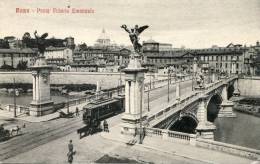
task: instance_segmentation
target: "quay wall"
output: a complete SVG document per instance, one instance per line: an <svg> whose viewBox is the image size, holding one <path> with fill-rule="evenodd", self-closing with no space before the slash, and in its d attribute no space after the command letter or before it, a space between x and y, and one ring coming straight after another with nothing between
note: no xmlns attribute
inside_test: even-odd
<svg viewBox="0 0 260 164"><path fill-rule="evenodd" d="M238 83L238 87L241 95L244 96L256 97L260 97L260 76L255 76L251 77L247 77L239 78Z"/></svg>
<svg viewBox="0 0 260 164"><path fill-rule="evenodd" d="M97 84L97 81L99 81L102 88L102 89L106 89L118 86L120 83L120 75L121 77L121 85L124 85L124 77L125 77L124 73L119 74L121 73L107 72L51 72L50 83L53 84ZM29 72L0 72L0 84L4 84L13 83L13 79L15 78L16 83L20 83L31 84L32 82L32 77L31 72L27 71ZM165 79L165 76L151 75L151 81ZM145 82L149 82L150 81L150 77L147 77L150 75L146 75Z"/></svg>

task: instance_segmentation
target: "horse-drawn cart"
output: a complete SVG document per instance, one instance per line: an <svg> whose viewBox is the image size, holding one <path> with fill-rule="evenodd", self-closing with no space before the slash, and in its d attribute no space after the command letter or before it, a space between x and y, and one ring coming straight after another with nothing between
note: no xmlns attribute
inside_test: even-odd
<svg viewBox="0 0 260 164"><path fill-rule="evenodd" d="M4 129L3 125L0 125L0 142L3 141L4 141L10 138L11 134L9 130L5 129Z"/></svg>

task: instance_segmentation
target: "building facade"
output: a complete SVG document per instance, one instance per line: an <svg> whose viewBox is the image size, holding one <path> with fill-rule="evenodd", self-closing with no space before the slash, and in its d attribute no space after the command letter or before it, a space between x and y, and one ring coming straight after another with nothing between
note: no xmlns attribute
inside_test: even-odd
<svg viewBox="0 0 260 164"><path fill-rule="evenodd" d="M208 65L209 69L213 70L216 72L224 72L228 74L239 74L254 75L255 73L255 69L253 65L252 64L257 54L257 52L254 47L243 47L240 45L236 45L230 44L226 47L216 47L205 49L190 50L194 55L195 53L198 60L198 61L209 64Z"/></svg>
<svg viewBox="0 0 260 164"><path fill-rule="evenodd" d="M36 58L37 52L31 49L0 49L0 67L3 68L17 68L19 64L23 63L28 67L32 66L34 63Z"/></svg>
<svg viewBox="0 0 260 164"><path fill-rule="evenodd" d="M72 49L71 49L67 47L48 47L44 53L44 55L48 63L48 64L57 65L62 65L69 64L73 62L73 53Z"/></svg>

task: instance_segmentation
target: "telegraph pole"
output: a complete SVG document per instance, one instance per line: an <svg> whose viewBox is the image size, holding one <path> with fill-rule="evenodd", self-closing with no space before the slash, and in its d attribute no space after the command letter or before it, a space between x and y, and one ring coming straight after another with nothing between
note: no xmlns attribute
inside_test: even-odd
<svg viewBox="0 0 260 164"><path fill-rule="evenodd" d="M15 81L15 77L13 80L13 91L14 105L14 117L17 117L16 112L16 94Z"/></svg>
<svg viewBox="0 0 260 164"><path fill-rule="evenodd" d="M149 98L150 100L150 96L151 82L151 72L150 74L150 82L147 93L148 95L148 113L150 110L150 101Z"/></svg>
<svg viewBox="0 0 260 164"><path fill-rule="evenodd" d="M168 71L168 89L167 87L168 93L168 99L167 97L168 100L168 104L170 100L169 95L169 69Z"/></svg>
<svg viewBox="0 0 260 164"><path fill-rule="evenodd" d="M69 115L69 93L67 89L67 112Z"/></svg>
<svg viewBox="0 0 260 164"><path fill-rule="evenodd" d="M139 139L139 144L142 144L142 137L143 133L142 124L142 106L143 102L142 104L143 100L142 101L143 97L143 90L144 84L142 84L142 86L141 91L142 91L140 99L141 99L140 102L140 126L139 135L140 139L139 137L140 141Z"/></svg>

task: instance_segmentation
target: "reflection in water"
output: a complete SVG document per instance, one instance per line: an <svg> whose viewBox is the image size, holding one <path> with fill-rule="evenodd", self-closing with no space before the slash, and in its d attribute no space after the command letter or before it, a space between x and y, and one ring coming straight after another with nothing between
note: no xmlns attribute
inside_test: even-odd
<svg viewBox="0 0 260 164"><path fill-rule="evenodd" d="M260 150L260 144L259 140L260 136L260 118L242 113L236 112L237 116L236 118L217 118L214 122L215 126L216 125L217 129L214 134L215 134L215 140L227 143L243 146L252 148Z"/></svg>

